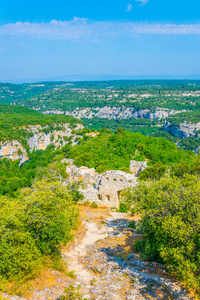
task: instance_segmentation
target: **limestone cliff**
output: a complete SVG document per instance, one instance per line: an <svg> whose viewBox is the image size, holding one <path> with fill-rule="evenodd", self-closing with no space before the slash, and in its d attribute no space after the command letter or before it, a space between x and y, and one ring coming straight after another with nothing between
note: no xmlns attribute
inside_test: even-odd
<svg viewBox="0 0 200 300"><path fill-rule="evenodd" d="M180 139L186 138L190 136L197 136L196 131L199 130L200 130L200 122L195 124L189 123L184 122L179 125L170 125L172 124L168 121L166 121L163 126L163 131L167 131L168 132L172 135Z"/></svg>
<svg viewBox="0 0 200 300"><path fill-rule="evenodd" d="M55 130L51 132L46 133L41 130L45 129L39 125L23 127L33 135L27 139L27 143L29 147L30 152L38 150L45 150L48 145L52 144L56 146L56 148L66 145L68 142L67 138L72 137L72 143L75 144L77 135L76 134L72 134L72 130L78 131L83 128L83 124L77 124L75 128L71 129L69 124L62 125L62 130ZM12 141L0 142L0 159L5 158L16 160L20 159L20 166L29 159L28 154L26 150L18 140L14 140Z"/></svg>
<svg viewBox="0 0 200 300"><path fill-rule="evenodd" d="M53 144L57 147L66 145L68 141L67 142L66 137L68 138L72 135L72 129L70 128L69 124L64 124L62 130L55 130L51 132L47 133L42 132L42 128L43 129L40 125L36 126L29 126L28 130L32 132L33 136L28 139L28 144L30 148L30 151L37 150L44 150L46 149L48 145ZM77 131L83 128L83 124L77 124L76 128L74 129L73 130ZM73 142L74 140L75 142L76 135L73 135Z"/></svg>
<svg viewBox="0 0 200 300"><path fill-rule="evenodd" d="M0 142L0 158L7 158L9 159L16 160L20 159L20 165L24 163L24 162L28 160L28 157L27 152L23 146L16 140L12 141Z"/></svg>
<svg viewBox="0 0 200 300"><path fill-rule="evenodd" d="M137 119L144 118L152 120L159 120L167 118L169 116L180 112L181 111L172 110L161 108L155 108L153 111L148 109L138 110L133 109L135 108L129 107L112 107L107 106L103 107L97 107L80 109L78 106L73 112L71 111L59 111L55 110L47 111L43 111L44 114L60 114L69 115L80 119L82 118L86 118L90 119L95 117L113 119L126 119L135 118Z"/></svg>

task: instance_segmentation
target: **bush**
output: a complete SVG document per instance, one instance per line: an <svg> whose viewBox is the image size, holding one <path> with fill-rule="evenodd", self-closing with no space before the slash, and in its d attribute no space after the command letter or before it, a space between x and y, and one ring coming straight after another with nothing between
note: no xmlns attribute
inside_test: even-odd
<svg viewBox="0 0 200 300"><path fill-rule="evenodd" d="M17 200L11 200L6 197L1 197L0 200L0 258L1 256L0 265L0 276L6 279L19 280L23 278L29 278L35 276L40 271L41 263L41 254L39 250L36 245L35 240L31 236L29 232L25 230L24 221L24 203Z"/></svg>
<svg viewBox="0 0 200 300"><path fill-rule="evenodd" d="M1 276L7 279L15 280L28 279L36 276L41 269L41 256L40 252L36 246L34 239L31 237L30 233L26 232L21 232L17 230L13 230L9 229L1 228L0 233L0 258L1 256L0 264L0 272Z"/></svg>
<svg viewBox="0 0 200 300"><path fill-rule="evenodd" d="M0 277L10 280L18 281L28 279L36 276L41 269L45 256L50 255L50 258L59 266L58 260L61 259L60 250L60 245L65 244L72 238L71 231L76 225L78 217L78 211L71 194L60 182L47 182L43 180L36 183L30 188L25 189L20 192L18 199L10 199L4 196L0 198Z"/></svg>
<svg viewBox="0 0 200 300"><path fill-rule="evenodd" d="M86 298L84 299L83 298L79 291L80 290L80 286L77 290L74 285L69 285L65 290L63 295L60 296L60 300L87 300Z"/></svg>
<svg viewBox="0 0 200 300"><path fill-rule="evenodd" d="M94 202L92 202L91 205L92 208L97 208L99 206Z"/></svg>
<svg viewBox="0 0 200 300"><path fill-rule="evenodd" d="M57 182L51 183L47 183L43 180L34 184L33 189L26 189L22 194L23 200L26 204L25 213L26 214L25 225L27 229L35 240L38 248L42 254L50 254L56 252L58 246L62 243L66 244L71 238L71 230L77 223L78 212L73 202L73 199L66 189L62 184Z"/></svg>
<svg viewBox="0 0 200 300"><path fill-rule="evenodd" d="M134 221L130 221L128 225L128 228L136 229L136 221L132 220Z"/></svg>
<svg viewBox="0 0 200 300"><path fill-rule="evenodd" d="M119 212L123 213L127 213L129 210L129 206L124 203L120 203L120 205Z"/></svg>
<svg viewBox="0 0 200 300"><path fill-rule="evenodd" d="M167 170L167 166L163 165L163 163L161 162L159 162L150 167L147 167L144 171L140 172L139 179L140 180L149 180L147 179L154 180L158 180L165 175L165 174Z"/></svg>
<svg viewBox="0 0 200 300"><path fill-rule="evenodd" d="M185 283L188 288L193 288L200 293L200 217L200 196L199 192L200 188L200 181L198 175L192 175L186 174L181 179L176 177L170 178L164 178L159 181L147 184L141 183L132 191L127 191L127 202L135 212L139 212L142 218L141 223L142 229L144 233L144 240L140 241L135 244L136 249L141 252L146 259L152 261L157 261L166 264L174 275Z"/></svg>

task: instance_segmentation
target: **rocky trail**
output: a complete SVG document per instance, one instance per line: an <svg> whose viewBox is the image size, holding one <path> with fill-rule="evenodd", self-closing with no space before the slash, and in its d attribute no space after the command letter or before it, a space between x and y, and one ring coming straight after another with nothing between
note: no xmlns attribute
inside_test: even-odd
<svg viewBox="0 0 200 300"><path fill-rule="evenodd" d="M57 271L47 270L37 281L37 285L32 288L31 292L27 293L26 297L22 298L14 296L3 295L5 299L11 299L15 300L26 299L34 299L39 300L54 299L58 300L64 289L71 284L77 289L80 289L83 299L98 300L124 300L169 299L192 300L189 296L179 284L167 276L167 269L160 264L144 262L134 251L133 246L134 241L141 239L141 235L135 230L127 227L131 219L127 214L112 212L105 209L92 209L84 206L81 210L81 219L82 225L75 236L75 241L62 251L63 258L67 263L67 267L70 277Z"/></svg>

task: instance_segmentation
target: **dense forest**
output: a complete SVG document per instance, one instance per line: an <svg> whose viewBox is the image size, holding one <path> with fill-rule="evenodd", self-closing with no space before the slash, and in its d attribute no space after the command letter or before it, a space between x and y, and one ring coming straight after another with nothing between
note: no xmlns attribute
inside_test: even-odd
<svg viewBox="0 0 200 300"><path fill-rule="evenodd" d="M161 137L163 137L170 141L177 142L178 140L179 139L166 132L167 131L162 131L162 127L159 126L160 122L156 120L152 121L147 119L133 119L135 118L129 119L114 119L98 118L96 117L91 119L83 118L82 119L82 120L85 126L90 129L94 129L98 131L100 129L105 128L109 129L113 132L114 132L120 127L127 131L134 132L138 132L146 136ZM197 143L197 147L195 148L194 145L189 149L186 150L191 150L196 149L200 143L199 144L199 140Z"/></svg>
<svg viewBox="0 0 200 300"><path fill-rule="evenodd" d="M200 122L200 111L198 110L199 111L189 112L185 112L179 113L172 117L171 116L166 119L172 124L170 125L178 125L184 122L188 122L196 124L196 123Z"/></svg>
<svg viewBox="0 0 200 300"><path fill-rule="evenodd" d="M195 155L193 152L189 152L177 149L177 147L174 143L169 141L164 138L147 137L139 133L133 133L123 130L123 128L118 128L114 134L110 130L104 129L100 130L98 135L95 137L91 137L83 134L83 139L80 140L79 144L73 147L67 144L64 148L68 157L73 158L76 164L80 166L94 167L98 172L102 172L113 169L116 170L118 169L127 170L129 166L130 160L142 161L147 160L149 165L153 165L160 162L168 166L171 164L178 163L181 159L187 161L192 160ZM81 133L83 133L83 129Z"/></svg>
<svg viewBox="0 0 200 300"><path fill-rule="evenodd" d="M16 103L31 108L36 108L42 111L53 110L70 111L77 107L81 108L90 107L117 106L133 107L135 109L153 109L157 107L178 110L198 111L200 103L199 101L200 93L200 81L180 80L129 80L120 80L122 81L82 82L46 82L31 84L16 85L12 84L0 84L0 103Z"/></svg>
<svg viewBox="0 0 200 300"><path fill-rule="evenodd" d="M36 95L44 92L55 87L63 85L63 83L61 82L43 82L41 83L25 84L21 84L17 85L17 84L4 83L0 83L0 103L12 103L19 99L27 99Z"/></svg>
<svg viewBox="0 0 200 300"><path fill-rule="evenodd" d="M75 107L84 108L93 107L93 108L106 106L129 107L136 109L134 110L145 109L153 109L157 107L178 110L188 110L195 111L199 110L200 104L199 99L199 95L200 86L195 86L186 85L181 87L179 86L163 86L161 81L159 86L154 85L114 88L112 87L108 88L99 88L95 87L91 88L85 88L64 86L58 87L28 99L21 99L16 102L19 104L32 108L36 108L42 111L51 110L72 111Z"/></svg>

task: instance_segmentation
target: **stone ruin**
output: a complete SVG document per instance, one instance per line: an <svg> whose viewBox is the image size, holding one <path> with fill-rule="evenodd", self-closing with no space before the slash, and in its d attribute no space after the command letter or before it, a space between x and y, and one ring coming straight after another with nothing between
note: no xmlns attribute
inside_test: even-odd
<svg viewBox="0 0 200 300"><path fill-rule="evenodd" d="M102 174L96 173L94 168L81 167L79 168L74 165L73 160L69 159L64 161L70 164L68 165L66 170L69 175L68 182L77 181L83 181L84 184L85 185L78 190L83 194L86 201L94 202L100 205L112 207L119 208L119 203L120 195L121 191L128 187L135 187L137 184L137 178L140 172L144 170L147 166L146 162L130 161L130 173L128 173L117 170L106 171L106 172Z"/></svg>
<svg viewBox="0 0 200 300"><path fill-rule="evenodd" d="M144 170L144 168L145 170L147 166L147 162L145 161L137 161L131 160L130 162L130 166L129 168L131 173L135 175L136 176L138 176L140 172Z"/></svg>

